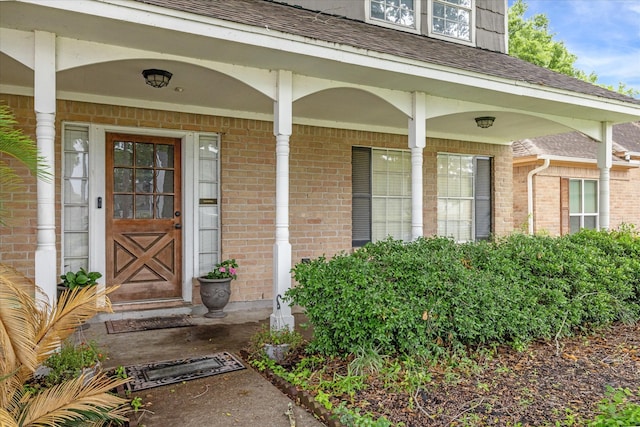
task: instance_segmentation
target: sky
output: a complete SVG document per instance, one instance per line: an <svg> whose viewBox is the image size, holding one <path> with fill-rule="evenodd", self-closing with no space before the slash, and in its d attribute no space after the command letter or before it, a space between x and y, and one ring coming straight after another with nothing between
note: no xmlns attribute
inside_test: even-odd
<svg viewBox="0 0 640 427"><path fill-rule="evenodd" d="M545 14L549 20L549 32L554 35L554 41L563 41L569 52L579 57L573 66L589 74L594 71L598 77L598 83L613 86L616 90L619 82L625 83L628 88L640 89L640 0L524 0L528 7L524 19L540 13ZM508 0L509 7L516 0Z"/></svg>

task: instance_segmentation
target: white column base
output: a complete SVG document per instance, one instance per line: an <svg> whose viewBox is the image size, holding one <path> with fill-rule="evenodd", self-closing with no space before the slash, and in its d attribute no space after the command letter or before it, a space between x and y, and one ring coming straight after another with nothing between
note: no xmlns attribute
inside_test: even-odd
<svg viewBox="0 0 640 427"><path fill-rule="evenodd" d="M56 254L55 248L51 249L45 248L43 249L36 249L35 256L35 282L37 286L41 288L45 295L36 292L37 301L46 303L53 308L57 303L57 277Z"/></svg>
<svg viewBox="0 0 640 427"><path fill-rule="evenodd" d="M281 329L287 327L292 331L295 325L295 321L291 311L291 307L282 300L286 291L291 287L291 245L287 242L276 242L274 245L274 271L273 277L274 281L273 286L273 312L270 317L270 327L273 329ZM279 294L282 298L277 298Z"/></svg>

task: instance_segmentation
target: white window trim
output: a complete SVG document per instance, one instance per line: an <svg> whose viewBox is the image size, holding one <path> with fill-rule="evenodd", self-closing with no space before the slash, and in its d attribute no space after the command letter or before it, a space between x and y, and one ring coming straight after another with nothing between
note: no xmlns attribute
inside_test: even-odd
<svg viewBox="0 0 640 427"><path fill-rule="evenodd" d="M580 218L580 224L579 229L584 229L584 221L585 217L595 217L595 230L600 230L599 220L600 216L599 215L600 208L599 201L600 197L599 190L599 180L595 179L581 178L569 178L569 200L571 200L571 182L580 182L581 190L581 196L580 200L581 206L581 213L571 213L569 208L569 229L571 234L575 231L571 231L571 218L576 217ZM597 199L596 202L596 213L585 213L584 210L585 200L585 196L584 187L585 181L591 181L596 183L596 189L595 194Z"/></svg>
<svg viewBox="0 0 640 427"><path fill-rule="evenodd" d="M372 24L388 28L419 34L421 34L420 30L422 17L421 12L421 8L423 0L414 0L415 2L414 17L415 27L410 27L375 18L371 18L371 0L365 0L365 12L366 22Z"/></svg>
<svg viewBox="0 0 640 427"><path fill-rule="evenodd" d="M430 37L443 40L450 41L470 46L476 46L476 0L471 0L470 34L470 40L463 39L449 36L434 32L433 29L433 4L434 0L427 0L427 35Z"/></svg>

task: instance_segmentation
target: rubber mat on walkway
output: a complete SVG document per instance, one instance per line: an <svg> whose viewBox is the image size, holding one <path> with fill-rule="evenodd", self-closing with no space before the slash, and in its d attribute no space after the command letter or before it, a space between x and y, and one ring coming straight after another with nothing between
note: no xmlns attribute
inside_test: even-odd
<svg viewBox="0 0 640 427"><path fill-rule="evenodd" d="M245 367L233 354L226 352L221 352L201 357L158 362L146 364L129 366L125 366L126 374L131 380L128 384L128 388L132 391L137 391L151 388L230 372L245 369Z"/></svg>
<svg viewBox="0 0 640 427"><path fill-rule="evenodd" d="M183 327L193 326L193 324L187 315L180 315L178 316L145 318L135 319L127 319L106 321L105 323L108 333L112 334L160 329Z"/></svg>

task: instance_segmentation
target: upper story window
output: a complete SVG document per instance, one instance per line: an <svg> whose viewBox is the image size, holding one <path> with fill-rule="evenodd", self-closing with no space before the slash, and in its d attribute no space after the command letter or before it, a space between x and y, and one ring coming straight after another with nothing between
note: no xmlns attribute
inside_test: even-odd
<svg viewBox="0 0 640 427"><path fill-rule="evenodd" d="M396 28L400 27L404 29L418 30L419 12L420 0L368 0L367 14L369 19L376 22L381 23L386 26L390 26Z"/></svg>
<svg viewBox="0 0 640 427"><path fill-rule="evenodd" d="M436 36L442 36L472 43L473 39L474 0L430 0L430 25L429 34Z"/></svg>

